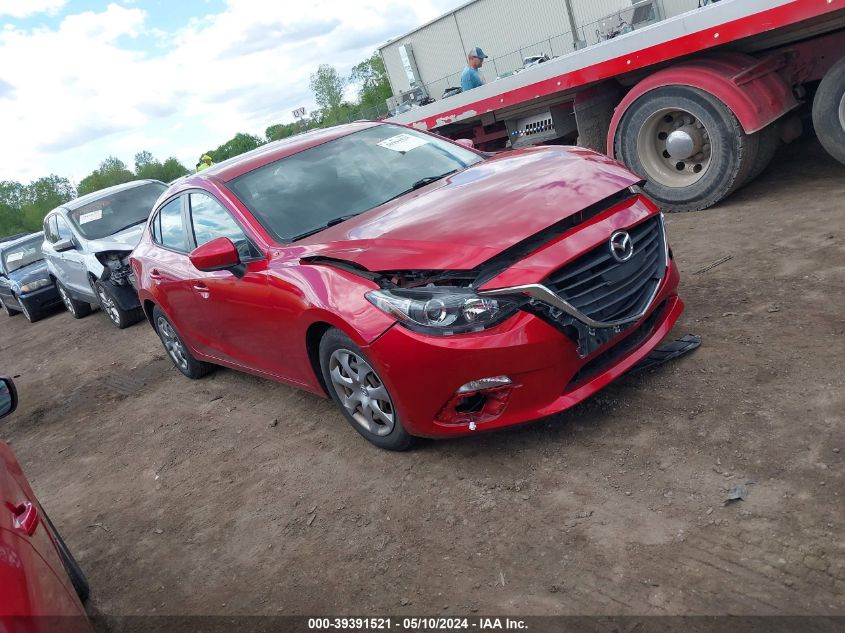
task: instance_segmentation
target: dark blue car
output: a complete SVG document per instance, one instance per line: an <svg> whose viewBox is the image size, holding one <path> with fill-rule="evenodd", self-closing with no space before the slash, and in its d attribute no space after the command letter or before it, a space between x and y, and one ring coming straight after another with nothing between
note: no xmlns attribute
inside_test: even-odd
<svg viewBox="0 0 845 633"><path fill-rule="evenodd" d="M12 316L20 312L31 322L40 319L46 311L62 302L42 254L43 231L12 240L0 242L0 304L7 315Z"/></svg>

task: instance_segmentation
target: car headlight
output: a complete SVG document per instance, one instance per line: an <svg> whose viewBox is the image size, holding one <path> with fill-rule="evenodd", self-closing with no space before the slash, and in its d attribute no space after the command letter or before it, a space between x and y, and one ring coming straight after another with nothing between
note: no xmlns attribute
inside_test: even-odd
<svg viewBox="0 0 845 633"><path fill-rule="evenodd" d="M48 277L43 279L39 279L20 286L20 292L23 294L28 293L33 291L50 285L52 282Z"/></svg>
<svg viewBox="0 0 845 633"><path fill-rule="evenodd" d="M523 302L521 298L495 297L497 298L479 296L470 289L457 287L424 287L426 288L377 290L366 293L367 299L377 307L410 328L436 334L445 335L481 331L500 322L517 311Z"/></svg>

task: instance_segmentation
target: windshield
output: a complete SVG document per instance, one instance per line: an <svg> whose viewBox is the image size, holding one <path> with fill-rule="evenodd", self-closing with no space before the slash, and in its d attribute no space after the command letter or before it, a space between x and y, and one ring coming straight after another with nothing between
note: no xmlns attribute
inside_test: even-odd
<svg viewBox="0 0 845 633"><path fill-rule="evenodd" d="M44 236L39 234L25 241L3 250L2 254L3 262L3 268L7 274L43 259L41 248Z"/></svg>
<svg viewBox="0 0 845 633"><path fill-rule="evenodd" d="M385 124L365 129L297 153L247 173L229 183L230 187L269 232L280 241L287 242L306 236L328 226L378 206L415 188L483 160L477 153L436 137L393 125Z"/></svg>
<svg viewBox="0 0 845 633"><path fill-rule="evenodd" d="M166 185L159 183L150 183L104 196L70 212L69 216L81 234L88 239L100 239L117 233L124 229L146 221L156 200L166 190Z"/></svg>

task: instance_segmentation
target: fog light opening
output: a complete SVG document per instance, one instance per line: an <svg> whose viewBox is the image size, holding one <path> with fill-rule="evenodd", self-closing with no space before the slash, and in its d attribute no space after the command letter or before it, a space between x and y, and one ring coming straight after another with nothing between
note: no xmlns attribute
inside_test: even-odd
<svg viewBox="0 0 845 633"><path fill-rule="evenodd" d="M490 421L500 416L506 408L513 386L510 379L506 376L499 376L469 382L458 389L437 414L436 419L441 423L451 425L467 425L471 431L476 430L477 424Z"/></svg>

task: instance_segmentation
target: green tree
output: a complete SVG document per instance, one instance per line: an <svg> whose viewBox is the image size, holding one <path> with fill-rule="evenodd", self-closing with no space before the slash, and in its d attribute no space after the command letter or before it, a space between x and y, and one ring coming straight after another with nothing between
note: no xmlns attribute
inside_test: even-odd
<svg viewBox="0 0 845 633"><path fill-rule="evenodd" d="M310 88L314 94L315 100L325 116L333 122L337 120L340 113L340 108L343 98L343 90L346 82L338 73L334 67L328 64L321 64L316 72L310 75Z"/></svg>
<svg viewBox="0 0 845 633"><path fill-rule="evenodd" d="M0 182L0 236L40 230L45 215L51 210L75 197L76 191L67 179L53 174L36 180L27 185L12 181Z"/></svg>
<svg viewBox="0 0 845 633"><path fill-rule="evenodd" d="M135 154L135 169L136 175L142 172L145 168L158 163L152 153L146 150L143 150Z"/></svg>
<svg viewBox="0 0 845 633"><path fill-rule="evenodd" d="M371 56L353 67L349 81L359 86L358 94L361 111L365 118L374 118L386 112L385 100L391 96L392 92L383 60L378 52L374 52Z"/></svg>
<svg viewBox="0 0 845 633"><path fill-rule="evenodd" d="M263 145L265 141L258 136L244 133L238 133L231 139L217 148L205 153L209 154L216 163L241 154Z"/></svg>
<svg viewBox="0 0 845 633"><path fill-rule="evenodd" d="M159 180L166 183L170 182L189 173L189 170L174 157L170 157L163 163L154 157L151 152L145 150L135 154L135 177L139 179L152 179Z"/></svg>
<svg viewBox="0 0 845 633"><path fill-rule="evenodd" d="M120 159L110 156L101 163L100 167L84 178L79 182L78 192L80 196L108 187L134 180L135 176Z"/></svg>
<svg viewBox="0 0 845 633"><path fill-rule="evenodd" d="M265 131L265 135L268 142L279 140L296 134L302 130L303 126L298 123L288 123L286 124L277 124L267 127Z"/></svg>

